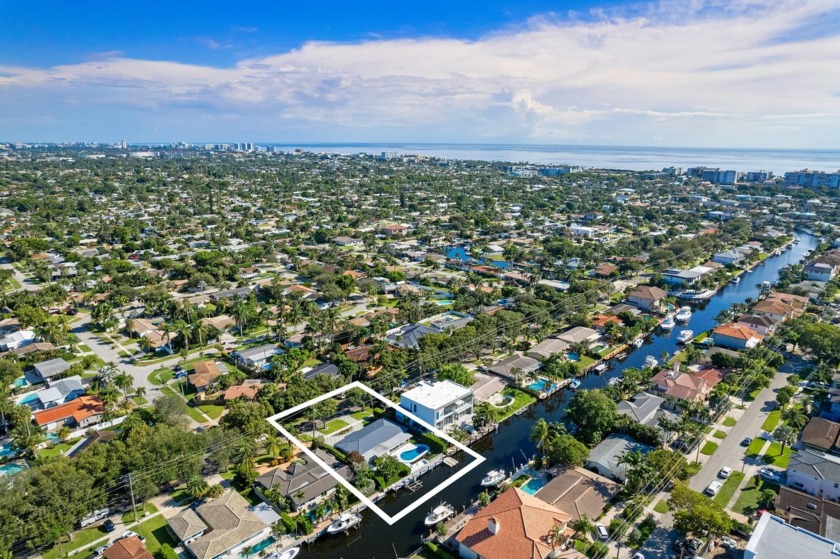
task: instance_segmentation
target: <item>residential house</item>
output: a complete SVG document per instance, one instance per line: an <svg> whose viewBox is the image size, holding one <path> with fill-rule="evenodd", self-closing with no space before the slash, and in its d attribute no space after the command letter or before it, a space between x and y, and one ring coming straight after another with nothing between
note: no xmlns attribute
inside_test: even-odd
<svg viewBox="0 0 840 559"><path fill-rule="evenodd" d="M601 334L597 331L591 328L577 326L579 327L574 327L556 336L560 340L569 343L570 345L577 344L581 345L585 347L589 347L593 345L601 339Z"/></svg>
<svg viewBox="0 0 840 559"><path fill-rule="evenodd" d="M27 405L33 410L46 409L69 402L84 394L85 390L80 376L76 375L66 378L50 382L47 387L33 393L29 393L21 397L20 403Z"/></svg>
<svg viewBox="0 0 840 559"><path fill-rule="evenodd" d="M790 461L787 470L786 485L809 494L821 497L831 501L840 501L840 457L830 455L812 450L804 449L791 455Z"/></svg>
<svg viewBox="0 0 840 559"><path fill-rule="evenodd" d="M503 493L487 506L479 510L464 526L454 538L457 543L459 556L464 559L546 559L553 556L555 548L547 542L547 535L557 528L564 532L571 519L571 515L528 494L518 488L511 488Z"/></svg>
<svg viewBox="0 0 840 559"><path fill-rule="evenodd" d="M618 266L608 263L602 263L594 268L593 273L596 277L600 277L605 278L610 277L614 274L618 272Z"/></svg>
<svg viewBox="0 0 840 559"><path fill-rule="evenodd" d="M840 437L840 423L817 417L812 417L801 434L801 441L805 447L819 452L840 455L840 445L838 445L838 437Z"/></svg>
<svg viewBox="0 0 840 559"><path fill-rule="evenodd" d="M62 358L55 358L33 365L33 375L37 382L46 382L70 369L71 364Z"/></svg>
<svg viewBox="0 0 840 559"><path fill-rule="evenodd" d="M167 520L170 530L195 559L216 559L225 556L236 557L247 548L259 542L271 533L271 529L250 511L248 502L236 491L230 490L220 497L208 501L195 508L188 508Z"/></svg>
<svg viewBox="0 0 840 559"><path fill-rule="evenodd" d="M642 286L630 293L628 297L628 302L635 305L639 308L648 311L656 311L660 310L663 301L667 296L667 292L655 286Z"/></svg>
<svg viewBox="0 0 840 559"><path fill-rule="evenodd" d="M224 332L233 327L236 323L235 319L226 314L222 314L214 317L206 317L201 319L202 324L213 327L220 332Z"/></svg>
<svg viewBox="0 0 840 559"><path fill-rule="evenodd" d="M571 346L568 342L555 338L548 338L534 346L525 352L525 355L533 359L544 360L554 355L565 355Z"/></svg>
<svg viewBox="0 0 840 559"><path fill-rule="evenodd" d="M715 253L712 258L712 262L721 264L726 265L736 265L742 261L743 256L740 252L733 250L731 251L727 251Z"/></svg>
<svg viewBox="0 0 840 559"><path fill-rule="evenodd" d="M0 351L9 351L17 349L33 343L36 337L34 331L30 330L18 330L0 339Z"/></svg>
<svg viewBox="0 0 840 559"><path fill-rule="evenodd" d="M94 425L100 421L105 411L104 405L98 396L82 396L69 402L43 410L34 412L32 417L36 424L50 432L58 430L65 425L71 427L81 429Z"/></svg>
<svg viewBox="0 0 840 559"><path fill-rule="evenodd" d="M469 387L475 401L480 402L487 402L494 396L503 390L507 386L506 382L499 377L482 373L474 373L474 383Z"/></svg>
<svg viewBox="0 0 840 559"><path fill-rule="evenodd" d="M617 413L627 416L631 418L638 423L646 426L658 428L659 418L664 416L671 418L676 417L671 413L662 407L666 402L665 398L645 392L639 392L630 399L621 401L617 406Z"/></svg>
<svg viewBox="0 0 840 559"><path fill-rule="evenodd" d="M303 368L302 373L305 380L311 380L319 375L330 376L341 376L338 367L334 364L329 362L325 362L310 368Z"/></svg>
<svg viewBox="0 0 840 559"><path fill-rule="evenodd" d="M228 387L223 394L222 397L225 402L230 402L238 399L253 400L255 399L258 393L265 385L261 379L246 379L242 384ZM285 390L285 384L282 383L277 385Z"/></svg>
<svg viewBox="0 0 840 559"><path fill-rule="evenodd" d="M370 461L375 458L390 453L408 441L412 437L402 427L385 419L377 419L360 430L349 434L333 445L346 454L355 451L362 455L366 460Z"/></svg>
<svg viewBox="0 0 840 559"><path fill-rule="evenodd" d="M214 301L218 301L226 299L246 299L251 293L255 291L255 286L248 286L225 290L221 290L210 294L211 299Z"/></svg>
<svg viewBox="0 0 840 559"><path fill-rule="evenodd" d="M522 380L514 378L515 370L519 370L523 375L528 375L538 370L542 365L542 363L530 357L515 354L490 366L488 370L493 373L511 380Z"/></svg>
<svg viewBox="0 0 840 559"><path fill-rule="evenodd" d="M593 328L599 333L604 334L607 330L608 324L614 324L617 326L623 325L623 321L615 315L598 313L593 318L591 322Z"/></svg>
<svg viewBox="0 0 840 559"><path fill-rule="evenodd" d="M752 306L751 312L754 314L771 318L779 322L792 318L799 314L797 308L781 300L771 297L766 298Z"/></svg>
<svg viewBox="0 0 840 559"><path fill-rule="evenodd" d="M786 523L784 519L778 517L766 511L758 521L743 552L743 559L784 559L793 554L802 559L825 559L840 555L840 548L835 541L818 535L799 527Z"/></svg>
<svg viewBox="0 0 840 559"><path fill-rule="evenodd" d="M338 484L337 480L322 467L308 458L303 461L297 461L286 467L277 467L263 474L256 479L254 486L256 493L267 502L272 502L266 495L268 491L287 498L295 511L308 510L333 494ZM338 473L348 479L350 474L346 466L336 464ZM323 459L330 465L335 460L322 452L318 452L319 457Z"/></svg>
<svg viewBox="0 0 840 559"><path fill-rule="evenodd" d="M665 406L676 410L677 402L682 401L693 403L704 402L712 388L708 384L702 377L686 373L682 373L673 369L662 369L651 380L654 389L664 394L666 401Z"/></svg>
<svg viewBox="0 0 840 559"><path fill-rule="evenodd" d="M826 262L810 262L804 266L804 271L807 280L825 282L831 281L837 272L837 268L834 264Z"/></svg>
<svg viewBox="0 0 840 559"><path fill-rule="evenodd" d="M788 524L828 538L836 542L840 542L840 503L833 502L801 492L789 487L781 486L775 505L776 511Z"/></svg>
<svg viewBox="0 0 840 559"><path fill-rule="evenodd" d="M389 237L404 236L408 230L407 226L400 224L391 224L381 227L381 233Z"/></svg>
<svg viewBox="0 0 840 559"><path fill-rule="evenodd" d="M428 424L440 429L444 429L448 426L459 423L463 418L473 415L473 396L470 389L448 380L433 382L425 381L400 395L400 406Z"/></svg>
<svg viewBox="0 0 840 559"><path fill-rule="evenodd" d="M753 314L747 314L739 316L736 323L744 326L764 336L772 335L779 323L779 321L769 316Z"/></svg>
<svg viewBox="0 0 840 559"><path fill-rule="evenodd" d="M607 505L619 490L620 485L600 475L582 468L575 467L560 470L552 479L535 494L537 498L569 514L574 522L585 516L592 520L599 517Z"/></svg>
<svg viewBox="0 0 840 559"><path fill-rule="evenodd" d="M651 447L638 442L630 436L621 434L612 434L592 449L585 465L587 469L599 474L621 482L626 481L627 467L623 464L619 464L620 458L627 452L639 452L646 454L651 451Z"/></svg>
<svg viewBox="0 0 840 559"><path fill-rule="evenodd" d="M666 270L662 273L663 279L666 283L683 286L689 286L694 285L700 281L705 276L714 270L703 266L696 266L688 270L671 269Z"/></svg>
<svg viewBox="0 0 840 559"><path fill-rule="evenodd" d="M204 393L210 385L212 385L218 378L224 374L218 363L212 360L197 362L193 368L193 372L186 377L188 381L199 394Z"/></svg>
<svg viewBox="0 0 840 559"><path fill-rule="evenodd" d="M105 559L153 559L152 554L148 551L143 542L136 536L130 536L121 538L113 542L103 553Z"/></svg>
<svg viewBox="0 0 840 559"><path fill-rule="evenodd" d="M737 349L749 349L758 345L765 337L742 324L734 323L728 323L716 327L713 331L713 340L716 345L728 348Z"/></svg>
<svg viewBox="0 0 840 559"><path fill-rule="evenodd" d="M244 366L259 370L267 368L272 358L277 354L281 352L276 345L269 343L250 348L239 350L233 353L232 356L235 360Z"/></svg>
<svg viewBox="0 0 840 559"><path fill-rule="evenodd" d="M405 349L419 349L419 340L426 335L439 333L439 331L431 327L420 324L409 324L390 331L387 335L386 339L393 346Z"/></svg>

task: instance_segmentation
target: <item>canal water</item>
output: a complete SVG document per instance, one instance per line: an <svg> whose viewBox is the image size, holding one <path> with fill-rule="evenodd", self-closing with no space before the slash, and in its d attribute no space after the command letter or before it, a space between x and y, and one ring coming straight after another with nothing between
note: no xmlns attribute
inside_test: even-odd
<svg viewBox="0 0 840 559"><path fill-rule="evenodd" d="M532 425L539 417L549 421L561 421L568 400L571 396L569 391L563 390L545 400L540 401L520 416L515 416L503 422L498 431L478 441L472 448L482 455L486 461L423 507L390 526L369 510L363 511L363 521L358 530L345 535L322 538L301 553L302 558L315 557L327 559L392 559L406 556L418 547L422 536L430 533L422 523L429 510L443 500L461 510L482 491L480 481L488 470L500 468L510 471L514 464L520 465L535 452L535 447L528 439ZM608 380L630 367L641 368L648 354L659 358L664 350L671 355L678 349L677 336L681 329L692 329L696 335L715 326L714 317L733 304L759 295L761 282L775 282L780 268L800 261L806 251L813 250L818 244L817 237L798 232L800 242L778 256L770 257L751 272L743 275L740 284L729 284L710 299L695 306L691 319L684 325L678 326L670 332L656 333L641 347L612 369L601 375L590 375L583 379L581 388L597 388L605 386ZM390 515L417 499L417 495L399 492L378 503ZM424 488L432 488L451 475L452 469L443 466L422 478Z"/></svg>

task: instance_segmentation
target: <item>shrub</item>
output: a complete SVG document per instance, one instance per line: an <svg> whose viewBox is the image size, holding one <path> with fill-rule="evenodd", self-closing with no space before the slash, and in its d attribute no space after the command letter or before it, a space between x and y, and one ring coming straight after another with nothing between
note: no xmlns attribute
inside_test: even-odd
<svg viewBox="0 0 840 559"><path fill-rule="evenodd" d="M159 549L155 553L155 557L158 559L178 559L178 554L174 550L169 544L163 543Z"/></svg>
<svg viewBox="0 0 840 559"><path fill-rule="evenodd" d="M302 514L302 515L297 516L295 520L298 532L308 535L313 532L313 527L312 523L307 516Z"/></svg>
<svg viewBox="0 0 840 559"><path fill-rule="evenodd" d="M426 444L430 449L430 454L442 454L446 449L448 445L442 439L431 433L424 433L416 437L419 443Z"/></svg>
<svg viewBox="0 0 840 559"><path fill-rule="evenodd" d="M619 539L626 533L628 528L631 524L627 521L619 518L614 518L610 523L608 529L611 537L615 539Z"/></svg>
<svg viewBox="0 0 840 559"><path fill-rule="evenodd" d="M295 534L297 526L295 519L285 512L281 512L280 517L280 522L283 529L284 533L291 534Z"/></svg>
<svg viewBox="0 0 840 559"><path fill-rule="evenodd" d="M599 541L594 541L588 548L586 554L590 559L602 559L606 558L609 552L609 547L605 544Z"/></svg>

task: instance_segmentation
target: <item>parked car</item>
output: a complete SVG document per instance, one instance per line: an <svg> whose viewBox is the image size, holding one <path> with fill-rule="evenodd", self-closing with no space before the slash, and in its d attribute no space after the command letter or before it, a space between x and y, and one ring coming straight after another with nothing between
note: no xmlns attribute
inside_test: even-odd
<svg viewBox="0 0 840 559"><path fill-rule="evenodd" d="M702 539L697 538L693 538L686 541L685 549L686 549L692 553L695 553L703 546L704 542Z"/></svg>
<svg viewBox="0 0 840 559"><path fill-rule="evenodd" d="M143 543L145 543L145 538L134 532L130 530L126 530L128 531L123 532L115 541L130 537L136 537Z"/></svg>
<svg viewBox="0 0 840 559"><path fill-rule="evenodd" d="M713 497L719 492L722 486L721 482L717 481L712 481L706 488L704 491L706 494Z"/></svg>
<svg viewBox="0 0 840 559"><path fill-rule="evenodd" d="M179 371L174 374L174 379L180 379L184 378L188 376L188 372L183 370Z"/></svg>
<svg viewBox="0 0 840 559"><path fill-rule="evenodd" d="M600 524L596 524L596 530L599 536L599 539L605 540L609 539L609 533L605 526L604 526Z"/></svg>
<svg viewBox="0 0 840 559"><path fill-rule="evenodd" d="M761 468L758 473L762 479L778 483L781 479L781 473L771 469L767 468Z"/></svg>
<svg viewBox="0 0 840 559"><path fill-rule="evenodd" d="M114 522L110 519L108 519L104 522L103 527L103 529L107 532L112 532L115 530L115 526Z"/></svg>
<svg viewBox="0 0 840 559"><path fill-rule="evenodd" d="M724 467L719 471L718 476L723 479L727 479L731 474L732 473L732 469L728 467Z"/></svg>
<svg viewBox="0 0 840 559"><path fill-rule="evenodd" d="M751 444L753 439L749 437L745 437L740 443L742 447L747 447Z"/></svg>
<svg viewBox="0 0 840 559"><path fill-rule="evenodd" d="M721 537L720 546L729 549L737 549L737 542L733 539L726 536Z"/></svg>

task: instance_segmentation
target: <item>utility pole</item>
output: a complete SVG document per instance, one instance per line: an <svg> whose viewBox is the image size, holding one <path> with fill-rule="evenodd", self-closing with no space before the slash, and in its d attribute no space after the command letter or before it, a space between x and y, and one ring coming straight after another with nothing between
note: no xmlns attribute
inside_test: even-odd
<svg viewBox="0 0 840 559"><path fill-rule="evenodd" d="M130 491L134 521L136 523L138 522L137 511L134 492L133 483L133 472L130 472L128 475Z"/></svg>

